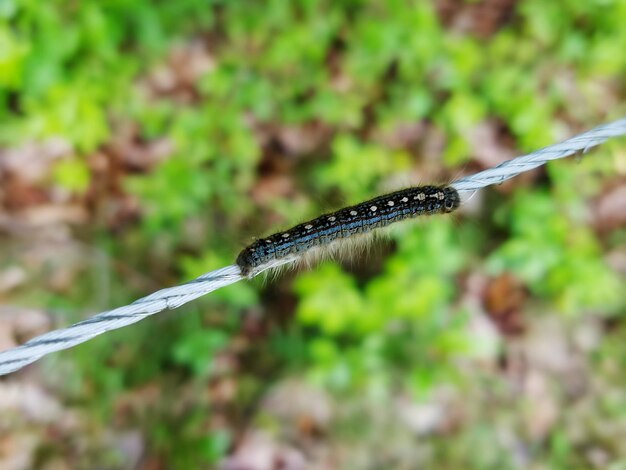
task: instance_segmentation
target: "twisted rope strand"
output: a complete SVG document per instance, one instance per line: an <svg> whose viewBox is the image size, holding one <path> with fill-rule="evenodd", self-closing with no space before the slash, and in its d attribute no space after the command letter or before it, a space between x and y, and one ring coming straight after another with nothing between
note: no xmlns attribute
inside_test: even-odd
<svg viewBox="0 0 626 470"><path fill-rule="evenodd" d="M137 300L128 305L104 312L65 328L52 331L34 338L20 346L0 352L0 376L16 371L48 354L75 346L108 331L124 327L164 310L177 308L205 294L234 283L243 279L238 266L232 265L205 274L193 280L180 285L160 290ZM626 135L626 118L600 126L562 142L505 162L495 167L456 180L451 184L458 192L475 191L490 185L497 184L540 166L549 161L565 157L580 151L585 152L613 137ZM286 263L294 262L295 257L276 262L265 269L272 269Z"/></svg>
<svg viewBox="0 0 626 470"><path fill-rule="evenodd" d="M63 329L55 330L34 338L22 345L0 353L0 376L17 370L47 354L75 346L110 330L121 328L141 320L149 316L164 310L176 308L199 297L217 289L229 285L242 279L238 266L232 265L203 275L191 281L181 285L160 290L137 300L131 304L101 313Z"/></svg>
<svg viewBox="0 0 626 470"><path fill-rule="evenodd" d="M611 138L626 134L626 117L611 123L599 126L591 130L573 137L563 142L540 149L529 154L506 161L494 167L457 180L451 184L458 191L474 191L495 184L499 184L522 173L538 167L550 161L566 157L580 151L586 153L589 149L598 145Z"/></svg>

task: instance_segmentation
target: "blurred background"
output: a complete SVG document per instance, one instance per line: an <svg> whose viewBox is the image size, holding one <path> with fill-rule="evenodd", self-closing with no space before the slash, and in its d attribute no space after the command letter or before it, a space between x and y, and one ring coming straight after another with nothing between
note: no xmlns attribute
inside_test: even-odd
<svg viewBox="0 0 626 470"><path fill-rule="evenodd" d="M327 211L412 184L443 184L626 115L626 1L617 0L360 1L356 0L250 1L0 0L0 350L228 264L249 241ZM584 157L565 159L478 193L455 214L399 224L364 257L356 253L303 270L232 285L187 305L51 356L0 380L0 467L4 469L168 469L217 468L226 470L313 469L626 469L626 139L614 139Z"/></svg>

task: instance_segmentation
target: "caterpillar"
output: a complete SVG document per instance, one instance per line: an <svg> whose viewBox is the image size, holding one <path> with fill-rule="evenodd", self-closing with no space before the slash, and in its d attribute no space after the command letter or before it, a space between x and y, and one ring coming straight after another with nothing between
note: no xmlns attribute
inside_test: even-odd
<svg viewBox="0 0 626 470"><path fill-rule="evenodd" d="M341 239L345 239L360 234L364 234L398 221L419 216L453 212L461 204L458 192L451 186L420 186L401 190L323 215L312 220L297 225L290 229L257 240L242 250L235 261L240 268L242 275L250 277L271 263L293 257L299 257L316 248L328 246Z"/></svg>

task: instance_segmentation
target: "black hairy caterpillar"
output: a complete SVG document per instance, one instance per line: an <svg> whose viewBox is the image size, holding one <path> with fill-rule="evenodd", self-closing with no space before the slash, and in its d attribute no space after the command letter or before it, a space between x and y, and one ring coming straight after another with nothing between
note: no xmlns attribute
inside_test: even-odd
<svg viewBox="0 0 626 470"><path fill-rule="evenodd" d="M315 248L329 245L336 240L343 239L359 234L363 234L398 221L419 216L453 212L461 204L458 192L452 186L421 186L409 188L378 197L316 218L298 225L288 230L276 233L270 236L256 241L241 251L236 261L243 276L250 276L272 262L305 254Z"/></svg>

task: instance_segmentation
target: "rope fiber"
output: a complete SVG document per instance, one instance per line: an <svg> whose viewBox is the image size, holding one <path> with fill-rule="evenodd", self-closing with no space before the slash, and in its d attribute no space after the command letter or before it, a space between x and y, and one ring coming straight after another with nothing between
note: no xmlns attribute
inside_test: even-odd
<svg viewBox="0 0 626 470"><path fill-rule="evenodd" d="M164 310L177 308L195 299L213 291L244 279L237 265L231 265L205 274L195 279L180 285L163 289L139 299L128 305L100 313L94 316L65 328L52 331L34 338L23 344L0 353L0 376L16 371L48 354L78 345L108 331L124 327ZM597 127L562 142L504 162L494 167L454 181L451 185L459 192L472 192L490 185L499 184L522 173L538 167L552 160L563 158L581 151L585 152L611 138L626 135L626 118ZM272 269L280 265L294 261L293 258L280 261L266 269Z"/></svg>

